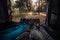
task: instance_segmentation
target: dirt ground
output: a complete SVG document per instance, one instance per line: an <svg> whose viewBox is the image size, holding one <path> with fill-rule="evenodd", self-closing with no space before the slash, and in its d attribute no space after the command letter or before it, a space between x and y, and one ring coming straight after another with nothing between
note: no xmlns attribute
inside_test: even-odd
<svg viewBox="0 0 60 40"><path fill-rule="evenodd" d="M41 13L35 12L24 12L20 13L18 8L16 9L14 9L13 14L12 12L13 17L12 21L19 22L21 21L19 20L23 17L24 18L31 18L35 19L39 18L40 20L40 24L41 24L45 23L46 13L47 12L39 12Z"/></svg>
<svg viewBox="0 0 60 40"><path fill-rule="evenodd" d="M40 24L41 24L45 23L46 13L47 12L39 12L41 13L33 12L23 12L23 15L25 15L25 18L32 18L36 19L39 18L40 20ZM15 11L14 13L15 13L13 18L12 21L19 22L20 22L21 17L24 17L20 15L22 14ZM32 14L31 15L31 13L32 13ZM34 15L35 14L37 15Z"/></svg>

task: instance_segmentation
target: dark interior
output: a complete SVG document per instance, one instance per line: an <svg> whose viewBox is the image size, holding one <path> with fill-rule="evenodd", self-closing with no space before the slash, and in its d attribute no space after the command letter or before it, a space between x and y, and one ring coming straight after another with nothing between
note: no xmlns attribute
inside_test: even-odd
<svg viewBox="0 0 60 40"><path fill-rule="evenodd" d="M40 27L43 27L45 31L55 40L59 40L60 38L59 37L60 37L60 8L59 8L60 6L59 5L60 5L60 3L59 0L48 0L48 10L46 15L46 20L45 20L45 23L43 25L39 25ZM16 22L12 22L9 15L8 15L8 10L7 10L7 0L0 0L0 31L3 30L21 25L22 23L23 25L28 24L29 26L33 26L34 25L34 21L37 24L37 23L40 23L39 19L25 19L25 18L21 19L21 22L17 23ZM30 22L30 25L29 22ZM36 20L38 20L36 21ZM26 23L24 24L24 23ZM30 22L31 21L31 22ZM41 29L41 28L40 28ZM0 33L1 33L1 32ZM1 37L1 36L0 36ZM1 39L1 38L0 38ZM3 39L3 38L2 38ZM18 40L19 40L19 39Z"/></svg>

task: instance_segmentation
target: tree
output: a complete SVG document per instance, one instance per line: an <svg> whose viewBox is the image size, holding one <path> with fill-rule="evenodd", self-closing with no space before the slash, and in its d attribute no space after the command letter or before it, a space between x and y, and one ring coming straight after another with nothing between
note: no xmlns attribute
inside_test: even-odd
<svg viewBox="0 0 60 40"><path fill-rule="evenodd" d="M20 9L23 8L24 10L25 6L28 10L31 10L31 5L29 1L31 0L18 0L20 1L15 1L16 4L14 5Z"/></svg>

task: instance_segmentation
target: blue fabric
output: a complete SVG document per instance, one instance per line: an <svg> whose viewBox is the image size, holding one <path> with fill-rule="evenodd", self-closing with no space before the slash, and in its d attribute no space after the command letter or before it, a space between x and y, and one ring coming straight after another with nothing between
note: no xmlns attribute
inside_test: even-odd
<svg viewBox="0 0 60 40"><path fill-rule="evenodd" d="M24 32L27 27L29 27L29 25L27 24L22 24L13 28L7 29L3 31L0 31L0 39L5 40L13 40L14 39L19 35Z"/></svg>

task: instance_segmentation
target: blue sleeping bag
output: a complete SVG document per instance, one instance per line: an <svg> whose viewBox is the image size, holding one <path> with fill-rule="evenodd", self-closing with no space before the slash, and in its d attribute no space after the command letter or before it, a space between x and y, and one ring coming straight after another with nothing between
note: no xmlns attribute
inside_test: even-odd
<svg viewBox="0 0 60 40"><path fill-rule="evenodd" d="M24 32L27 27L29 27L29 25L27 24L21 24L13 28L2 30L4 31L0 31L0 40L13 40L19 35Z"/></svg>

